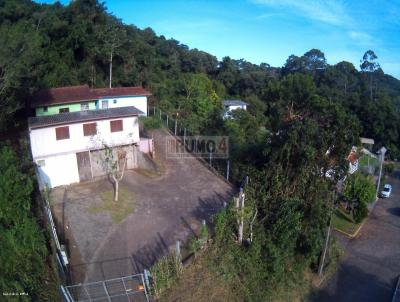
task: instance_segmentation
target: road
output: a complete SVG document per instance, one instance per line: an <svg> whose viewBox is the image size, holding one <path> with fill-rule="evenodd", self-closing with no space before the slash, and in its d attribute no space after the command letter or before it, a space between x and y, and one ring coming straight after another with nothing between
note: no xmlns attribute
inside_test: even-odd
<svg viewBox="0 0 400 302"><path fill-rule="evenodd" d="M339 241L343 243L346 251L345 258L341 263L337 272L331 279L326 281L326 285L310 300L321 302L339 301L364 302L370 302L391 301L395 285L400 272L400 171L396 176L388 179L387 182L393 185L393 195L388 199L380 199L364 225L358 237L351 240L340 237Z"/></svg>

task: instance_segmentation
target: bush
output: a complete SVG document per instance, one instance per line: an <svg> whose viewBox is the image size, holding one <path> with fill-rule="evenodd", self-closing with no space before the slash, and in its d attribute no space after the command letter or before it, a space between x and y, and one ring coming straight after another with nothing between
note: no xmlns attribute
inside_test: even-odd
<svg viewBox="0 0 400 302"><path fill-rule="evenodd" d="M395 168L395 164L393 163L387 163L389 164L385 164L384 168L385 172L385 174L389 174L388 175L392 174Z"/></svg>
<svg viewBox="0 0 400 302"><path fill-rule="evenodd" d="M0 147L0 169L1 173L0 182L0 263L1 270L0 277L0 288L2 292L19 293L27 293L29 296L22 301L53 301L58 300L58 293L56 287L56 282L50 282L47 280L55 279L48 266L49 252L47 248L45 234L39 225L35 216L36 208L34 200L34 187L31 177L22 169L20 160L10 147Z"/></svg>
<svg viewBox="0 0 400 302"><path fill-rule="evenodd" d="M363 219L367 217L368 213L368 209L366 204L362 202L353 210L353 216L354 220L356 223L360 223Z"/></svg>
<svg viewBox="0 0 400 302"><path fill-rule="evenodd" d="M183 272L183 266L182 268L181 258L174 252L160 259L150 270L153 282L151 291L153 296L158 299L162 293L167 289L173 285L179 279Z"/></svg>
<svg viewBox="0 0 400 302"><path fill-rule="evenodd" d="M349 176L345 186L344 192L343 194L346 200L351 203L355 202L367 204L374 201L375 195L375 187L374 182L371 177L362 175L361 173L356 173L350 176Z"/></svg>
<svg viewBox="0 0 400 302"><path fill-rule="evenodd" d="M161 128L161 121L158 119L154 117L141 117L141 119L140 119L143 125L144 130L150 130L157 129Z"/></svg>

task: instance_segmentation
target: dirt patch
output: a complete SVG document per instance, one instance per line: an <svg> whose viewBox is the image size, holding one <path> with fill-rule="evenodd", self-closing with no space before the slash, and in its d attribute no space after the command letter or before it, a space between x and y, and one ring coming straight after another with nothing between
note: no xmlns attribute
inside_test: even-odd
<svg viewBox="0 0 400 302"><path fill-rule="evenodd" d="M88 209L88 213L96 215L100 213L109 213L114 224L118 224L134 211L134 207L135 201L132 193L123 187L120 187L118 194L119 194L118 201L114 201L114 190L110 190L106 191L100 193L101 203L95 203L91 205Z"/></svg>

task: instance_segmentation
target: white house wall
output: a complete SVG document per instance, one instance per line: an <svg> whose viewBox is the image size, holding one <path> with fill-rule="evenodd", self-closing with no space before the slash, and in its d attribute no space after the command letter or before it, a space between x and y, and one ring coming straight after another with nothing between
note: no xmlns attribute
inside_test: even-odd
<svg viewBox="0 0 400 302"><path fill-rule="evenodd" d="M143 112L146 117L148 113L147 110L147 97L145 96L138 96L136 97L119 97L103 99L99 99L98 102L99 109L102 109L102 101L108 101L108 108L117 108L122 107L133 106ZM114 103L114 100L116 100L116 103Z"/></svg>
<svg viewBox="0 0 400 302"><path fill-rule="evenodd" d="M231 111L235 110L240 109L246 110L247 108L247 106L245 105L241 105L237 106L231 106L227 107L230 108L227 110Z"/></svg>
<svg viewBox="0 0 400 302"><path fill-rule="evenodd" d="M50 188L79 182L79 178L76 155L74 152L73 154L69 154L56 156L52 156L40 161L41 166L38 166L37 169L40 189L44 189L46 184ZM36 161L37 165L39 163Z"/></svg>
<svg viewBox="0 0 400 302"><path fill-rule="evenodd" d="M70 139L56 140L56 133L55 128L60 127L58 126L34 129L31 129L30 136L32 155L34 160L62 154L74 153L94 149L99 149L105 144L109 146L126 145L140 142L139 135L138 117L127 117L123 118L119 118L96 121L97 125L97 135L91 136L83 136L83 123L94 123L91 121L80 123L69 124L69 129ZM110 125L110 121L123 119L123 131L117 132L111 132Z"/></svg>

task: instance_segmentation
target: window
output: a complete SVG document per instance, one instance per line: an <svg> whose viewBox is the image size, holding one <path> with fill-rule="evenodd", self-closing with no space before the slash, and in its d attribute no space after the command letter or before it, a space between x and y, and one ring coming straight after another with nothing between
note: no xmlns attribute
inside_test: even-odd
<svg viewBox="0 0 400 302"><path fill-rule="evenodd" d="M54 130L56 130L56 140L58 140L69 139L70 137L69 131L69 127L67 126L63 127L58 127Z"/></svg>
<svg viewBox="0 0 400 302"><path fill-rule="evenodd" d="M44 112L48 112L48 107L46 106L44 106L43 109Z"/></svg>
<svg viewBox="0 0 400 302"><path fill-rule="evenodd" d="M106 100L104 101L102 101L102 109L107 109L108 107L108 101Z"/></svg>
<svg viewBox="0 0 400 302"><path fill-rule="evenodd" d="M113 120L115 121L110 121L110 124L111 132L116 132L123 131L123 124L122 120Z"/></svg>
<svg viewBox="0 0 400 302"><path fill-rule="evenodd" d="M89 136L98 134L97 133L97 124L95 123L86 123L88 124L83 124L83 130L84 136Z"/></svg>
<svg viewBox="0 0 400 302"><path fill-rule="evenodd" d="M81 111L84 111L89 110L89 103L81 103Z"/></svg>
<svg viewBox="0 0 400 302"><path fill-rule="evenodd" d="M65 108L61 108L59 109L59 113L65 113L69 112L69 108L67 107Z"/></svg>
<svg viewBox="0 0 400 302"><path fill-rule="evenodd" d="M113 102L115 104L117 104L117 99L114 99Z"/></svg>
<svg viewBox="0 0 400 302"><path fill-rule="evenodd" d="M42 167L46 166L45 165L45 160L37 160L37 166Z"/></svg>

